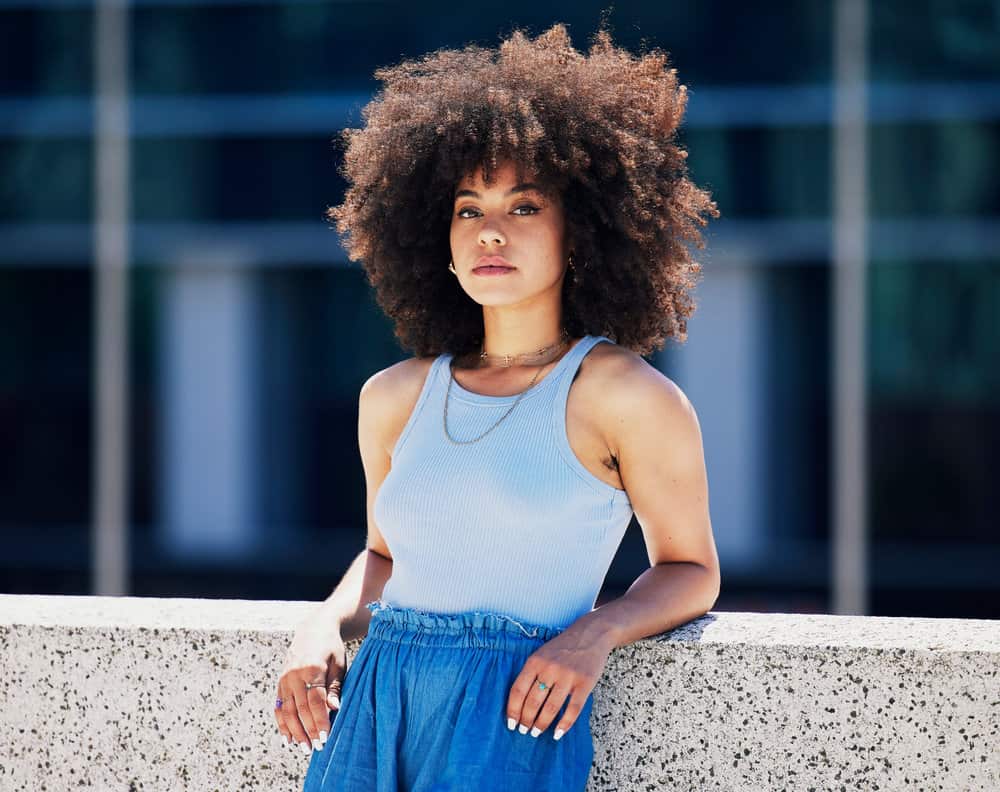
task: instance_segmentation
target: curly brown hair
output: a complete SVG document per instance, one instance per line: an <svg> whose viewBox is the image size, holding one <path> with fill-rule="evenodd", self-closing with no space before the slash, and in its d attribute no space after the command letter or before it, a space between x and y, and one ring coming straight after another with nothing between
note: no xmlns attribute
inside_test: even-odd
<svg viewBox="0 0 1000 792"><path fill-rule="evenodd" d="M677 84L676 69L665 69L669 56L657 48L637 56L614 46L603 26L593 37L588 56L574 49L564 24L556 24L533 40L517 29L494 50L471 44L460 50L442 50L374 72L385 85L362 111L365 127L341 132L346 148L341 172L349 184L342 204L326 210L343 238L350 260L361 261L380 307L394 323L397 340L419 357L449 352L459 356L478 348L484 336L482 308L459 287L446 265L450 257L449 230L455 188L462 177L482 168L484 182L489 185L499 164L506 161L561 196L575 264L563 280L563 323L570 335L604 335L643 356L662 347L668 335L685 342L687 320L695 308L691 294L701 270L685 243L704 248L699 228L720 214L709 193L687 179L686 152L674 139L686 105L686 86Z"/></svg>

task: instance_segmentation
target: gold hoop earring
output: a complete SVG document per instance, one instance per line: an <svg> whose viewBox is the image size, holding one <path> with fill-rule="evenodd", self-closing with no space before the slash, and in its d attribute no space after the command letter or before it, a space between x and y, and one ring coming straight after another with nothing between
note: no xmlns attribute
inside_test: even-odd
<svg viewBox="0 0 1000 792"><path fill-rule="evenodd" d="M457 273L456 269L452 260L449 261L449 265L448 267L449 271L456 275L457 275Z"/></svg>

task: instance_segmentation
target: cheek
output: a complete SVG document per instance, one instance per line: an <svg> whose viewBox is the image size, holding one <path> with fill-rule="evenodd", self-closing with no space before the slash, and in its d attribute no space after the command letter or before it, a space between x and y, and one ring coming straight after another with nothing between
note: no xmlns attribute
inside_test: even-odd
<svg viewBox="0 0 1000 792"><path fill-rule="evenodd" d="M561 271L563 264L563 247L561 234L551 231L545 235L544 244L544 249L546 252L546 259L550 268L556 272Z"/></svg>
<svg viewBox="0 0 1000 792"><path fill-rule="evenodd" d="M452 218L449 228L449 238L452 243L467 238L470 233L474 233L472 228L472 224L467 222L463 224L461 218Z"/></svg>

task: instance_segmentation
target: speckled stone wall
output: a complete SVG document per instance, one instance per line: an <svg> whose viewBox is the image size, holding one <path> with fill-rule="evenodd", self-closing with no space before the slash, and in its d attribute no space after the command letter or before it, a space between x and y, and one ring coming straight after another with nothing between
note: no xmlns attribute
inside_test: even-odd
<svg viewBox="0 0 1000 792"><path fill-rule="evenodd" d="M591 725L596 745L589 790L990 790L1000 789L1000 622L984 621L713 613L675 631L614 650L594 697ZM282 743L271 714L276 682L292 631L316 603L139 598L0 596L0 790L220 790L298 790L309 758ZM349 661L359 646L348 645Z"/></svg>

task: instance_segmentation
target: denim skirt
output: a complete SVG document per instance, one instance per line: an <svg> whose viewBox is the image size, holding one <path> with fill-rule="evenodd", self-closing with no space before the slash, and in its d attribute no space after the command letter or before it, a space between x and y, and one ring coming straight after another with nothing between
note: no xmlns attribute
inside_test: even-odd
<svg viewBox="0 0 1000 792"><path fill-rule="evenodd" d="M474 612L445 614L392 606L380 600L367 605L372 614L368 633L344 675L340 710L331 710L329 736L322 750L312 752L302 792L485 792L489 790L583 792L587 784L594 753L590 729L591 693L576 721L558 742L552 736L568 700L548 728L537 737L508 730L506 708L510 690L529 655L562 630L550 627L527 624L501 614Z"/></svg>

